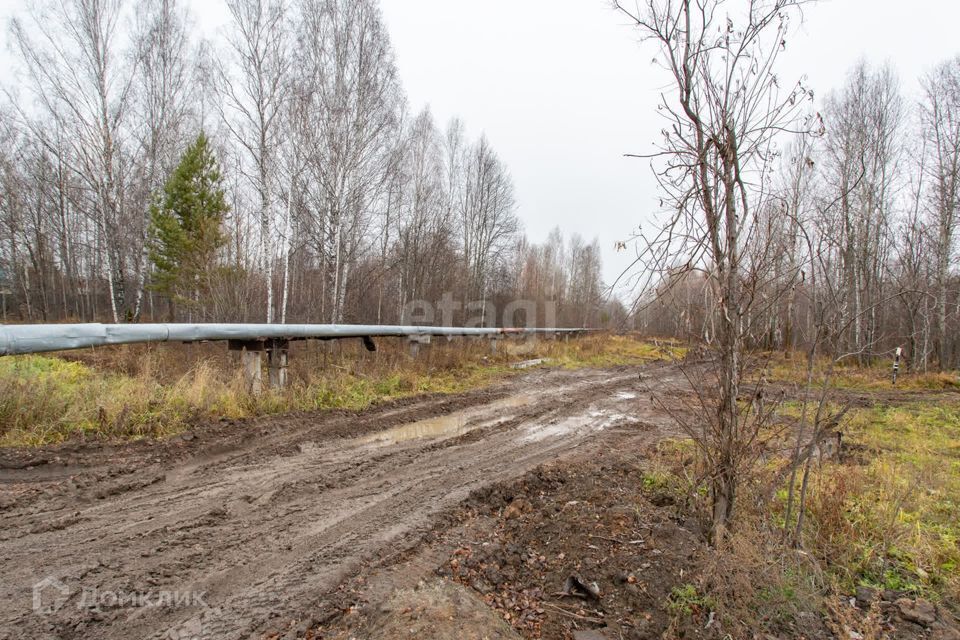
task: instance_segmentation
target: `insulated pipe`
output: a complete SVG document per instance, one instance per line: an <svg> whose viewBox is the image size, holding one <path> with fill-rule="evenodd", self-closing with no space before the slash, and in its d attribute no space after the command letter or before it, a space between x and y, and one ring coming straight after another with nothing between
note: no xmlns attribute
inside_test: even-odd
<svg viewBox="0 0 960 640"><path fill-rule="evenodd" d="M81 323L73 324L0 325L0 356L65 350L108 345L153 342L181 342L235 340L260 341L274 339L288 340L423 336L494 336L502 334L520 335L561 333L574 334L591 331L583 328L511 328L325 324L228 324L212 323L196 324L174 323L118 324Z"/></svg>

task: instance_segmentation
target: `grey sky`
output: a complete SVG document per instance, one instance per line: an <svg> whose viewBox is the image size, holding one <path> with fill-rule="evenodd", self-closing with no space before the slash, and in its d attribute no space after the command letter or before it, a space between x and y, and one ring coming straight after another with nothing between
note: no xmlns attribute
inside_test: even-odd
<svg viewBox="0 0 960 640"><path fill-rule="evenodd" d="M659 201L647 162L623 157L622 153L650 151L661 126L654 107L666 77L651 62L654 50L637 42L636 32L603 0L381 0L404 86L414 110L428 103L440 127L453 115L462 116L472 136L484 131L511 170L516 185L520 215L531 240L541 241L553 226L591 238L598 237L604 252L604 277L609 284L629 261L633 252L616 254L615 241L627 239L638 223L650 223ZM960 19L960 3L946 0L830 0L807 7L805 23L796 31L782 60L781 77L790 81L805 73L819 98L841 84L848 69L861 57L877 62L890 61L898 71L907 97L914 99L918 93L917 77L935 63L960 51L955 31ZM199 26L211 36L226 17L221 0L193 0L191 4ZM3 0L0 9L3 21L26 4L26 0ZM4 69L9 55L5 46L0 62Z"/></svg>
<svg viewBox="0 0 960 640"><path fill-rule="evenodd" d="M615 241L628 238L637 224L650 222L659 202L647 161L624 158L622 153L650 151L662 124L655 111L658 95L667 78L651 63L655 50L637 42L637 34L606 0L486 0L478 3L443 0L382 0L404 85L413 104L429 103L438 121L460 113L473 133L483 129L511 169L517 186L520 213L531 240L541 240L553 225L589 237L598 236L604 251L604 276L609 284L630 261L633 252L615 253ZM955 26L960 22L960 3L946 0L831 0L809 6L782 60L782 78L792 80L804 74L819 98L843 82L846 72L860 57L879 62L889 60L899 72L905 93L913 99L919 89L915 78L936 62L960 52Z"/></svg>

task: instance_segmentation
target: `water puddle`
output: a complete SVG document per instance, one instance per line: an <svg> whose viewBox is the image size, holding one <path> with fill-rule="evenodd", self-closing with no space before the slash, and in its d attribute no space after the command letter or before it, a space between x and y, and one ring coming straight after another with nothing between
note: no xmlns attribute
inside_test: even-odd
<svg viewBox="0 0 960 640"><path fill-rule="evenodd" d="M525 442L533 442L545 440L549 438L563 435L590 425L591 420L591 416L576 416L563 419L553 424L541 425L534 425L528 428L526 434L521 441Z"/></svg>
<svg viewBox="0 0 960 640"><path fill-rule="evenodd" d="M615 396L617 399L626 400L634 399L637 397L637 393L622 391L616 393Z"/></svg>
<svg viewBox="0 0 960 640"><path fill-rule="evenodd" d="M506 421L511 416L502 414L502 410L526 405L531 403L535 397L531 394L519 394L477 407L461 410L442 416L435 417L401 425L363 438L361 442L388 445L416 439L460 436L478 428L490 426ZM492 413L495 417L484 420L478 420L479 416Z"/></svg>
<svg viewBox="0 0 960 640"><path fill-rule="evenodd" d="M594 409L583 415L571 416L550 424L535 424L527 428L522 440L524 442L535 442L545 440L549 438L563 436L576 431L599 431L624 422L636 422L633 418L617 413L612 413L603 409Z"/></svg>

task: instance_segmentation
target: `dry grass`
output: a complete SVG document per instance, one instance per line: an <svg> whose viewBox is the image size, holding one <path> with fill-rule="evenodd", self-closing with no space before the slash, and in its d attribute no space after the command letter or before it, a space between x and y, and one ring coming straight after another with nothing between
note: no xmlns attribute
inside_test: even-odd
<svg viewBox="0 0 960 640"><path fill-rule="evenodd" d="M841 363L835 367L830 382L831 386L839 389L872 391L887 390L919 391L960 389L960 372L911 372L903 369L899 372L896 385L892 385L892 360L880 361L869 367L859 367L851 363ZM799 385L806 384L805 354L796 353L789 359L779 354L769 354L767 376L772 381ZM817 384L822 381L830 363L824 357L816 362L814 370L814 380Z"/></svg>
<svg viewBox="0 0 960 640"><path fill-rule="evenodd" d="M737 526L700 561L690 583L675 592L668 607L674 618L674 631L687 628L689 603L694 603L713 612L719 625L734 637L751 637L761 628L776 634L797 622L802 612L816 611L822 609L823 595L828 590L829 578L813 556L784 547L776 519L771 519L761 499L764 475L761 471L744 487L740 496ZM682 514L705 514L709 504L708 489L702 480L701 469L692 440L662 440L650 454L645 481L654 490L674 497ZM703 519L701 525L706 532L708 523Z"/></svg>
<svg viewBox="0 0 960 640"><path fill-rule="evenodd" d="M806 535L811 549L834 574L840 586L848 591L858 584L907 592L936 600L960 601L960 417L960 402L918 400L904 406L882 406L854 411L843 427L846 445L852 456L844 462L824 463L813 482Z"/></svg>
<svg viewBox="0 0 960 640"><path fill-rule="evenodd" d="M860 638L864 640L881 640L888 637L883 628L882 622L883 616L875 603L866 611L862 611L849 605L849 599L835 595L825 599L830 629L837 638Z"/></svg>
<svg viewBox="0 0 960 640"><path fill-rule="evenodd" d="M213 415L232 417L247 415L246 409L237 401L239 385L235 382L219 380L210 363L202 361L171 383L165 385L145 374L132 377L121 374L100 372L84 364L43 356L22 356L0 360L0 446L22 445L32 446L61 441L71 437L137 438L161 436L178 432L194 421Z"/></svg>
<svg viewBox="0 0 960 640"><path fill-rule="evenodd" d="M851 409L841 426L844 444L842 461L825 461L815 466L806 513L805 543L832 575L839 588L849 593L859 584L960 602L960 421L960 398L939 394L927 397L919 392L908 401L893 405L878 401L877 405ZM781 408L782 417L794 420L799 414L799 403L788 403ZM786 495L785 487L778 495L782 502Z"/></svg>
<svg viewBox="0 0 960 640"><path fill-rule="evenodd" d="M849 630L868 638L881 638L876 612L851 613L850 606L833 606L850 596L858 585L893 590L943 603L955 611L960 599L960 397L940 392L952 386L952 375L928 375L909 378L910 395L876 394L876 404L851 409L841 426L844 445L842 459L814 463L805 515L801 550L786 545L783 527L786 487L771 485L790 448L785 442L746 476L739 495L737 525L731 536L709 559L691 593L709 599L715 611L728 625L761 628L792 618L799 611L821 611L835 633L847 637ZM653 456L649 480L679 496L678 502L691 512L704 514L710 502L692 440L662 441ZM870 389L882 386L876 370L857 371L843 370L839 379L870 396ZM780 416L789 423L799 416L799 405L793 401L782 406ZM780 377L794 380L802 379L802 361L796 360L797 371Z"/></svg>
<svg viewBox="0 0 960 640"><path fill-rule="evenodd" d="M410 357L402 341L380 340L377 353L368 353L357 341L322 343L292 343L288 388L280 392L269 391L255 398L245 391L235 354L230 354L223 344L169 345L136 345L69 352L52 356L21 356L0 358L0 446L35 446L77 438L137 439L169 437L195 424L222 417L235 418L295 411L341 408L358 410L384 400L424 393L454 393L478 387L517 373L509 364L526 358L548 358L548 366L579 367L642 363L683 353L675 344L657 345L619 336L594 335L567 341L501 341L499 352L492 354L486 341L437 339L415 359Z"/></svg>

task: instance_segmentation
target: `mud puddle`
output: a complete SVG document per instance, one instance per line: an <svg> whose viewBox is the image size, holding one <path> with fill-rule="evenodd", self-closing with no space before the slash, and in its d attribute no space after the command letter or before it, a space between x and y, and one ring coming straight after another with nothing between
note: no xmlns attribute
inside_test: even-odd
<svg viewBox="0 0 960 640"><path fill-rule="evenodd" d="M366 444L390 445L411 440L430 438L444 438L460 436L475 429L492 426L506 421L514 416L507 414L502 414L492 419L478 420L480 416L499 411L526 406L532 403L535 399L532 394L517 394L482 406L465 409L442 416L429 418L397 426L362 438L360 442Z"/></svg>
<svg viewBox="0 0 960 640"><path fill-rule="evenodd" d="M629 423L635 423L639 421L620 413L612 412L606 409L591 408L587 413L567 417L557 421L545 424L533 424L525 428L522 442L534 442L567 435L578 432L582 433L601 431L611 426Z"/></svg>

